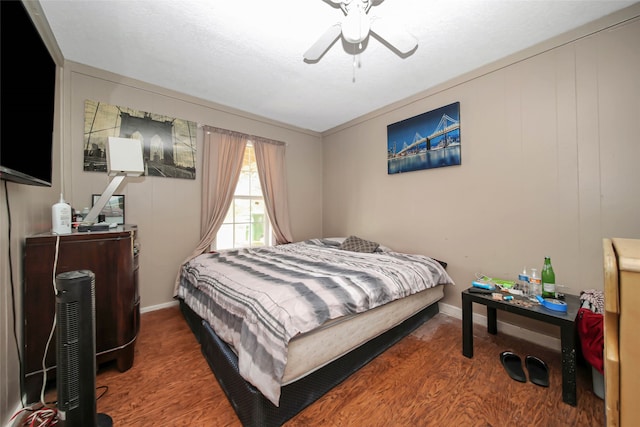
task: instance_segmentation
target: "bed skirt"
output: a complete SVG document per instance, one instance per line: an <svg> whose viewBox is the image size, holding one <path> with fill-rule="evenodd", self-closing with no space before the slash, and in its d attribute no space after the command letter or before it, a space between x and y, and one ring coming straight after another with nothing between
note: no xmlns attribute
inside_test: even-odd
<svg viewBox="0 0 640 427"><path fill-rule="evenodd" d="M201 346L201 350L211 369L228 398L243 426L280 426L390 347L406 336L426 321L438 313L438 303L435 302L393 328L319 369L294 382L282 387L279 407L275 406L254 387L240 376L238 368L237 355L216 335L207 322L203 320L180 299L180 305L182 313Z"/></svg>

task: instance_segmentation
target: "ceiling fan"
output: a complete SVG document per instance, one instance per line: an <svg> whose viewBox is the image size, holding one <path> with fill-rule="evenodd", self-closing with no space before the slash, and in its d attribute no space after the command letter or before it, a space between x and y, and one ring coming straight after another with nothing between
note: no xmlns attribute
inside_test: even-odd
<svg viewBox="0 0 640 427"><path fill-rule="evenodd" d="M325 0L328 2L338 5L345 15L342 21L331 26L324 33L303 55L305 60L309 62L318 61L340 36L348 43L362 47L362 43L371 33L404 56L416 48L418 43L416 38L404 30L380 17L373 16L369 17L368 13L375 0Z"/></svg>

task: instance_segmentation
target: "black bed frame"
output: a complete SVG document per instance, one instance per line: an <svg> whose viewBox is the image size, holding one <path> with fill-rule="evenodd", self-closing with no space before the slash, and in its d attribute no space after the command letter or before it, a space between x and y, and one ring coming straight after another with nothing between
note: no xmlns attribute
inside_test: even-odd
<svg viewBox="0 0 640 427"><path fill-rule="evenodd" d="M237 357L230 347L217 336L207 322L203 320L180 299L180 308L186 320L201 346L201 350L211 369L228 398L243 426L280 426L373 359L399 341L423 323L437 314L439 310L437 301L395 327L362 345L327 365L300 379L281 388L280 406L276 407L253 386L242 378L239 373Z"/></svg>

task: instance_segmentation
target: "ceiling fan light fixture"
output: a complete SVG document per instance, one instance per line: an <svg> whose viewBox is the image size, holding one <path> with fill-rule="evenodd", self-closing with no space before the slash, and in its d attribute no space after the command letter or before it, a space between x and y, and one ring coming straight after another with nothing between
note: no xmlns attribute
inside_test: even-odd
<svg viewBox="0 0 640 427"><path fill-rule="evenodd" d="M341 37L344 43L349 46L344 46L348 53L353 46L353 54L362 52L366 46L366 42L371 32L377 38L401 56L408 56L417 48L418 40L398 25L382 18L367 15L373 4L373 0L322 0L335 4L339 4L341 10L344 14L342 21L331 26L321 36L303 55L306 62L317 62L334 43Z"/></svg>
<svg viewBox="0 0 640 427"><path fill-rule="evenodd" d="M348 42L354 44L360 43L366 39L369 33L370 27L370 20L360 2L357 2L350 7L341 27L343 38Z"/></svg>

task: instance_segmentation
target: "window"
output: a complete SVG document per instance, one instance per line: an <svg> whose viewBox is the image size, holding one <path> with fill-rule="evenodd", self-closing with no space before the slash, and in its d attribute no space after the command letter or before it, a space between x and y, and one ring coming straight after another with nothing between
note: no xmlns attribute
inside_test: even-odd
<svg viewBox="0 0 640 427"><path fill-rule="evenodd" d="M249 141L245 149L243 163L237 186L234 194L234 198L230 206L224 221L217 234L216 241L216 249L225 249L268 246L272 244L272 236L260 184L255 157L255 150Z"/></svg>

